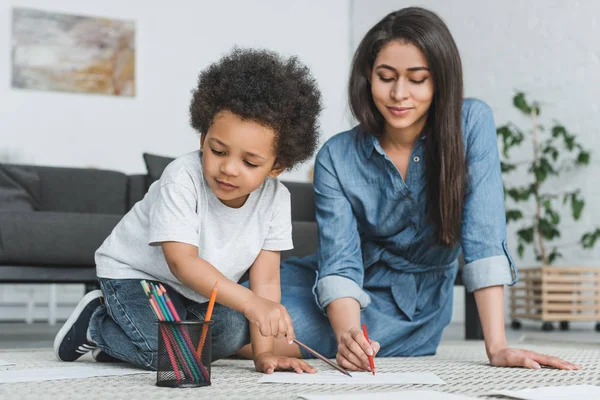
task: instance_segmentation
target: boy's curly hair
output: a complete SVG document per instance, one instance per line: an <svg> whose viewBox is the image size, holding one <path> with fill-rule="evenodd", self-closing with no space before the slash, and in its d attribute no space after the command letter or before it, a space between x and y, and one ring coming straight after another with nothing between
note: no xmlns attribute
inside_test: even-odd
<svg viewBox="0 0 600 400"><path fill-rule="evenodd" d="M244 49L235 48L233 51L201 72L190 106L191 125L202 135L206 134L216 114L223 110L228 110L244 119L250 120L273 129L276 133L275 149L277 156L277 165L289 169L311 157L316 149L319 133L318 116L321 110L321 95L316 83L308 68L295 57L284 59L276 53L268 50Z"/></svg>

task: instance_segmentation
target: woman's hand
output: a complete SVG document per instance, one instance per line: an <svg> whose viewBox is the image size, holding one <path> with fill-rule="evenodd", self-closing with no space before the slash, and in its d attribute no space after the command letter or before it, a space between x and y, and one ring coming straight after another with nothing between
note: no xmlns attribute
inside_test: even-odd
<svg viewBox="0 0 600 400"><path fill-rule="evenodd" d="M368 359L368 356L375 356L380 349L380 345L378 342L371 340L367 341L362 331L357 328L351 328L349 331L341 335L338 347L338 352L336 356L336 362L342 367L354 371L371 371Z"/></svg>
<svg viewBox="0 0 600 400"><path fill-rule="evenodd" d="M502 367L522 367L534 369L540 369L541 365L550 366L558 369L567 370L580 370L582 367L578 365L562 360L556 357L540 354L532 351L526 350L508 348L504 348L489 356L490 363L495 366Z"/></svg>
<svg viewBox="0 0 600 400"><path fill-rule="evenodd" d="M317 372L314 368L304 361L297 358L276 356L272 353L268 352L259 355L255 360L255 365L256 371L271 374L277 370L293 370L297 373L301 374L305 372L312 373Z"/></svg>

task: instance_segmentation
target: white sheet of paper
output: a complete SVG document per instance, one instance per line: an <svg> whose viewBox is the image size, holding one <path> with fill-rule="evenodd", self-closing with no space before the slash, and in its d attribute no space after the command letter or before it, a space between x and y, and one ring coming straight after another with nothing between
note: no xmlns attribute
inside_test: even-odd
<svg viewBox="0 0 600 400"><path fill-rule="evenodd" d="M14 363L8 362L4 360L0 359L0 367L12 366L16 365Z"/></svg>
<svg viewBox="0 0 600 400"><path fill-rule="evenodd" d="M575 385L573 386L552 386L518 390L506 390L489 393L495 395L502 395L525 400L551 400L566 399L570 400L574 399L581 400L596 400L600 399L600 386L586 385Z"/></svg>
<svg viewBox="0 0 600 400"><path fill-rule="evenodd" d="M79 366L75 367L46 368L36 369L28 369L0 371L0 383L8 383L27 382L56 380L86 378L108 376L141 374L152 373L152 371L147 371L133 368L113 367L104 366L100 367L96 366Z"/></svg>
<svg viewBox="0 0 600 400"><path fill-rule="evenodd" d="M292 372L278 372L268 375L264 375L259 379L258 383L285 383L308 384L388 384L447 384L433 373L425 372L403 373L378 373L374 375L369 372L361 372L351 373L352 377L347 376L337 371L328 371L312 374L299 374Z"/></svg>
<svg viewBox="0 0 600 400"><path fill-rule="evenodd" d="M410 390L408 391L385 392L373 393L348 394L336 395L299 395L300 399L311 400L395 400L399 399L406 400L473 400L473 398L464 396L434 391Z"/></svg>

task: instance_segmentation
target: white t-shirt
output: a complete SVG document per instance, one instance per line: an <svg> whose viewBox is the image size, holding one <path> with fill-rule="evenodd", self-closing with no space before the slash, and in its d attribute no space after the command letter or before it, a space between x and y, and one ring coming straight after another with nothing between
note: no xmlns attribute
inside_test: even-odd
<svg viewBox="0 0 600 400"><path fill-rule="evenodd" d="M117 225L95 254L98 277L116 279L148 279L160 281L169 285L182 295L198 303L207 302L206 298L183 285L170 271L160 244L165 241L175 241L197 246L199 257L210 263L232 281L237 282L253 263L261 250L281 251L293 248L290 195L286 187L276 179L267 178L261 186L251 193L243 206L237 209L226 206L218 199L204 178L199 150L177 158L166 167L159 181L152 184L144 198L136 204Z"/></svg>

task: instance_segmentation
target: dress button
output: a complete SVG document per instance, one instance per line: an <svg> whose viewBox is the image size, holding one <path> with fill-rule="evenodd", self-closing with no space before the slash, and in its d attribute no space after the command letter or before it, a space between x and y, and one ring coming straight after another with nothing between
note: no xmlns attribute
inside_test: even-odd
<svg viewBox="0 0 600 400"><path fill-rule="evenodd" d="M420 159L418 156L415 156L413 159L414 162L417 163L421 160Z"/></svg>

